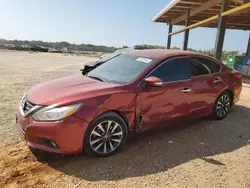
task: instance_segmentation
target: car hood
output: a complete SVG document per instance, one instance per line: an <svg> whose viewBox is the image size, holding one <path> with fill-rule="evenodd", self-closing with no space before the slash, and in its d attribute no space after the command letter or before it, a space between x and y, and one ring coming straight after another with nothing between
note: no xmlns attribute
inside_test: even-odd
<svg viewBox="0 0 250 188"><path fill-rule="evenodd" d="M33 87L28 91L27 95L27 99L31 102L38 105L47 105L56 104L60 105L74 102L81 101L87 98L93 97L105 94L108 94L113 91L113 88L115 88L119 85L105 82L98 81L87 77L80 74L75 74L57 78L41 83Z"/></svg>

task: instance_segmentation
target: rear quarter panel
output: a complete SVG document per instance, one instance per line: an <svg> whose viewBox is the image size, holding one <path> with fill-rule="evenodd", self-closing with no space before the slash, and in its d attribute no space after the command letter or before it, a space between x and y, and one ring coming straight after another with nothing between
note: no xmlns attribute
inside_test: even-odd
<svg viewBox="0 0 250 188"><path fill-rule="evenodd" d="M234 98L234 102L237 102L239 99L242 88L242 81L237 79L232 75L239 72L235 70L228 67L224 65L223 64L222 73L221 75L223 80L228 86L228 89L233 92Z"/></svg>

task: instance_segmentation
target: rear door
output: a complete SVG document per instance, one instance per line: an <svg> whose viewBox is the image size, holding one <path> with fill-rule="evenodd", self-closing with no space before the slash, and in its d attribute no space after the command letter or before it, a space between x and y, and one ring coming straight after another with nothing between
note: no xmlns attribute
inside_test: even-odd
<svg viewBox="0 0 250 188"><path fill-rule="evenodd" d="M191 80L192 84L193 96L191 104L191 115L198 116L209 115L211 114L213 105L218 95L226 86L226 85L222 80L220 77L220 71L221 65L215 62L210 59L199 57L191 57L186 59L189 63L189 66L191 74Z"/></svg>

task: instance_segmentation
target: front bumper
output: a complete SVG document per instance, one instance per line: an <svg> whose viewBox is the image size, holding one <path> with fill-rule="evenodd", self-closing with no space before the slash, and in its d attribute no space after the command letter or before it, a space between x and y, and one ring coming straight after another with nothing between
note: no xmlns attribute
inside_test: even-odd
<svg viewBox="0 0 250 188"><path fill-rule="evenodd" d="M79 153L83 151L83 140L85 132L87 128L88 124L87 122L74 116L73 115L65 119L60 121L48 122L39 122L34 120L31 116L23 117L18 110L17 117L17 125L20 131L23 135L26 141L28 146L37 149L43 150L49 152L64 154L68 154ZM52 147L44 142L44 140L49 140L53 141L56 145L56 147Z"/></svg>

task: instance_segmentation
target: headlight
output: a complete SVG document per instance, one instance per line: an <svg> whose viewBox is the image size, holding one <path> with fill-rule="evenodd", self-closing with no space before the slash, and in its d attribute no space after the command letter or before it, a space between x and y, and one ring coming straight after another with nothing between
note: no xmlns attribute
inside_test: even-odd
<svg viewBox="0 0 250 188"><path fill-rule="evenodd" d="M56 108L55 105L53 105L46 107L43 108L32 115L33 118L38 121L54 121L63 119L71 115L77 111L82 105L82 103L78 104L77 104L61 107Z"/></svg>

